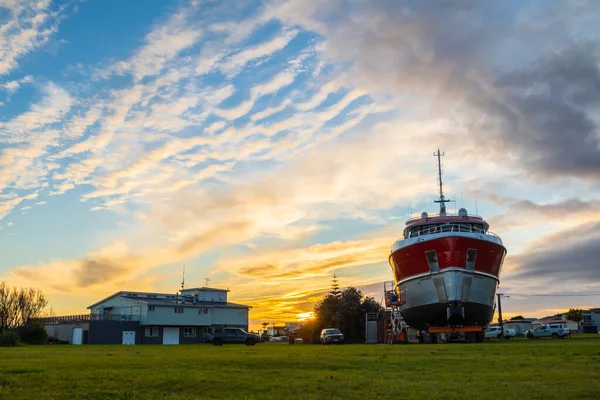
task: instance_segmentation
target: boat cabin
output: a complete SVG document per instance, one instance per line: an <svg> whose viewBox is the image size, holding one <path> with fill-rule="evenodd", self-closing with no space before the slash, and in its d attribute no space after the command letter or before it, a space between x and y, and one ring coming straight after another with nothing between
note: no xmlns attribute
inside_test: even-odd
<svg viewBox="0 0 600 400"><path fill-rule="evenodd" d="M404 239L419 236L444 232L454 232L479 233L486 234L489 228L489 224L479 216L473 215L469 215L465 208L461 208L457 215L436 215L430 216L424 211L420 217L406 221L406 227L403 233Z"/></svg>

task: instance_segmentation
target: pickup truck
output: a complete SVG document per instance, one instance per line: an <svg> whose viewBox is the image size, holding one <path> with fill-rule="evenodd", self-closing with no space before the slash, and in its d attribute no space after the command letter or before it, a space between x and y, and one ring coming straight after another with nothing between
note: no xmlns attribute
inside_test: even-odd
<svg viewBox="0 0 600 400"><path fill-rule="evenodd" d="M570 337L570 332L568 326L563 322L558 322L556 323L551 323L546 325L542 325L534 329L528 330L524 334L530 339L542 337L563 338Z"/></svg>
<svg viewBox="0 0 600 400"><path fill-rule="evenodd" d="M485 331L485 338L487 339L496 338L500 339L501 337L501 331L502 333L500 326L489 326ZM504 328L504 338L507 339L516 335L516 333L515 329Z"/></svg>
<svg viewBox="0 0 600 400"><path fill-rule="evenodd" d="M225 343L229 343L233 344L236 343L250 345L254 345L260 342L260 337L255 334L249 333L239 328L225 328L222 333L212 333L206 334L206 343L213 343L213 345L220 346Z"/></svg>

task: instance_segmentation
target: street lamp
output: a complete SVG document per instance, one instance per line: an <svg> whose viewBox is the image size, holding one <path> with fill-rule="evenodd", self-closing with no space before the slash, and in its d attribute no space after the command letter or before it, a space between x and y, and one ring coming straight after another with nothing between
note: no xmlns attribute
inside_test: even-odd
<svg viewBox="0 0 600 400"><path fill-rule="evenodd" d="M498 293L497 296L498 300L498 304L499 318L498 320L500 325L501 331L501 333L500 334L502 339L504 339L504 332L502 315L501 300L501 298L509 298L510 296L502 294L503 293Z"/></svg>

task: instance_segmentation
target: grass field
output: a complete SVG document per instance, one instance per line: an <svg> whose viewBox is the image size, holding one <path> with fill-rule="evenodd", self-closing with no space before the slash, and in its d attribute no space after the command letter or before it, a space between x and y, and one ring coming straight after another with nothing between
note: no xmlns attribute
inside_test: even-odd
<svg viewBox="0 0 600 400"><path fill-rule="evenodd" d="M409 345L355 345L327 346L275 343L263 343L255 346L231 345L216 347L209 345L151 346L74 346L64 345L0 348L0 399L129 399L356 399L499 398L540 399L600 399L600 335L560 340L515 340L477 344Z"/></svg>

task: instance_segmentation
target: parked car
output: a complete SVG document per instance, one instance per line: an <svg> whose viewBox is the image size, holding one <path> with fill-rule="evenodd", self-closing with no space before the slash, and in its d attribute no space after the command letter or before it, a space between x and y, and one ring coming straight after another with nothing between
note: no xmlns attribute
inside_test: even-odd
<svg viewBox="0 0 600 400"><path fill-rule="evenodd" d="M344 344L344 336L338 329L334 328L326 328L321 331L320 338L322 345L334 343L339 344Z"/></svg>
<svg viewBox="0 0 600 400"><path fill-rule="evenodd" d="M568 327L566 323L562 322L554 323L543 325L531 330L527 330L525 333L526 336L531 339L542 337L563 338L570 336L570 332Z"/></svg>
<svg viewBox="0 0 600 400"><path fill-rule="evenodd" d="M236 343L250 345L254 345L260 342L260 338L258 334L249 333L239 328L225 328L222 333L210 333L206 335L206 342L219 346L225 343L232 344Z"/></svg>
<svg viewBox="0 0 600 400"><path fill-rule="evenodd" d="M70 341L57 338L50 336L48 336L47 340L48 344L70 344Z"/></svg>
<svg viewBox="0 0 600 400"><path fill-rule="evenodd" d="M501 339L501 333L502 331L500 326L489 326L485 331L485 338L488 339L494 338ZM507 339L516 336L516 330L514 329L504 328L504 338Z"/></svg>

